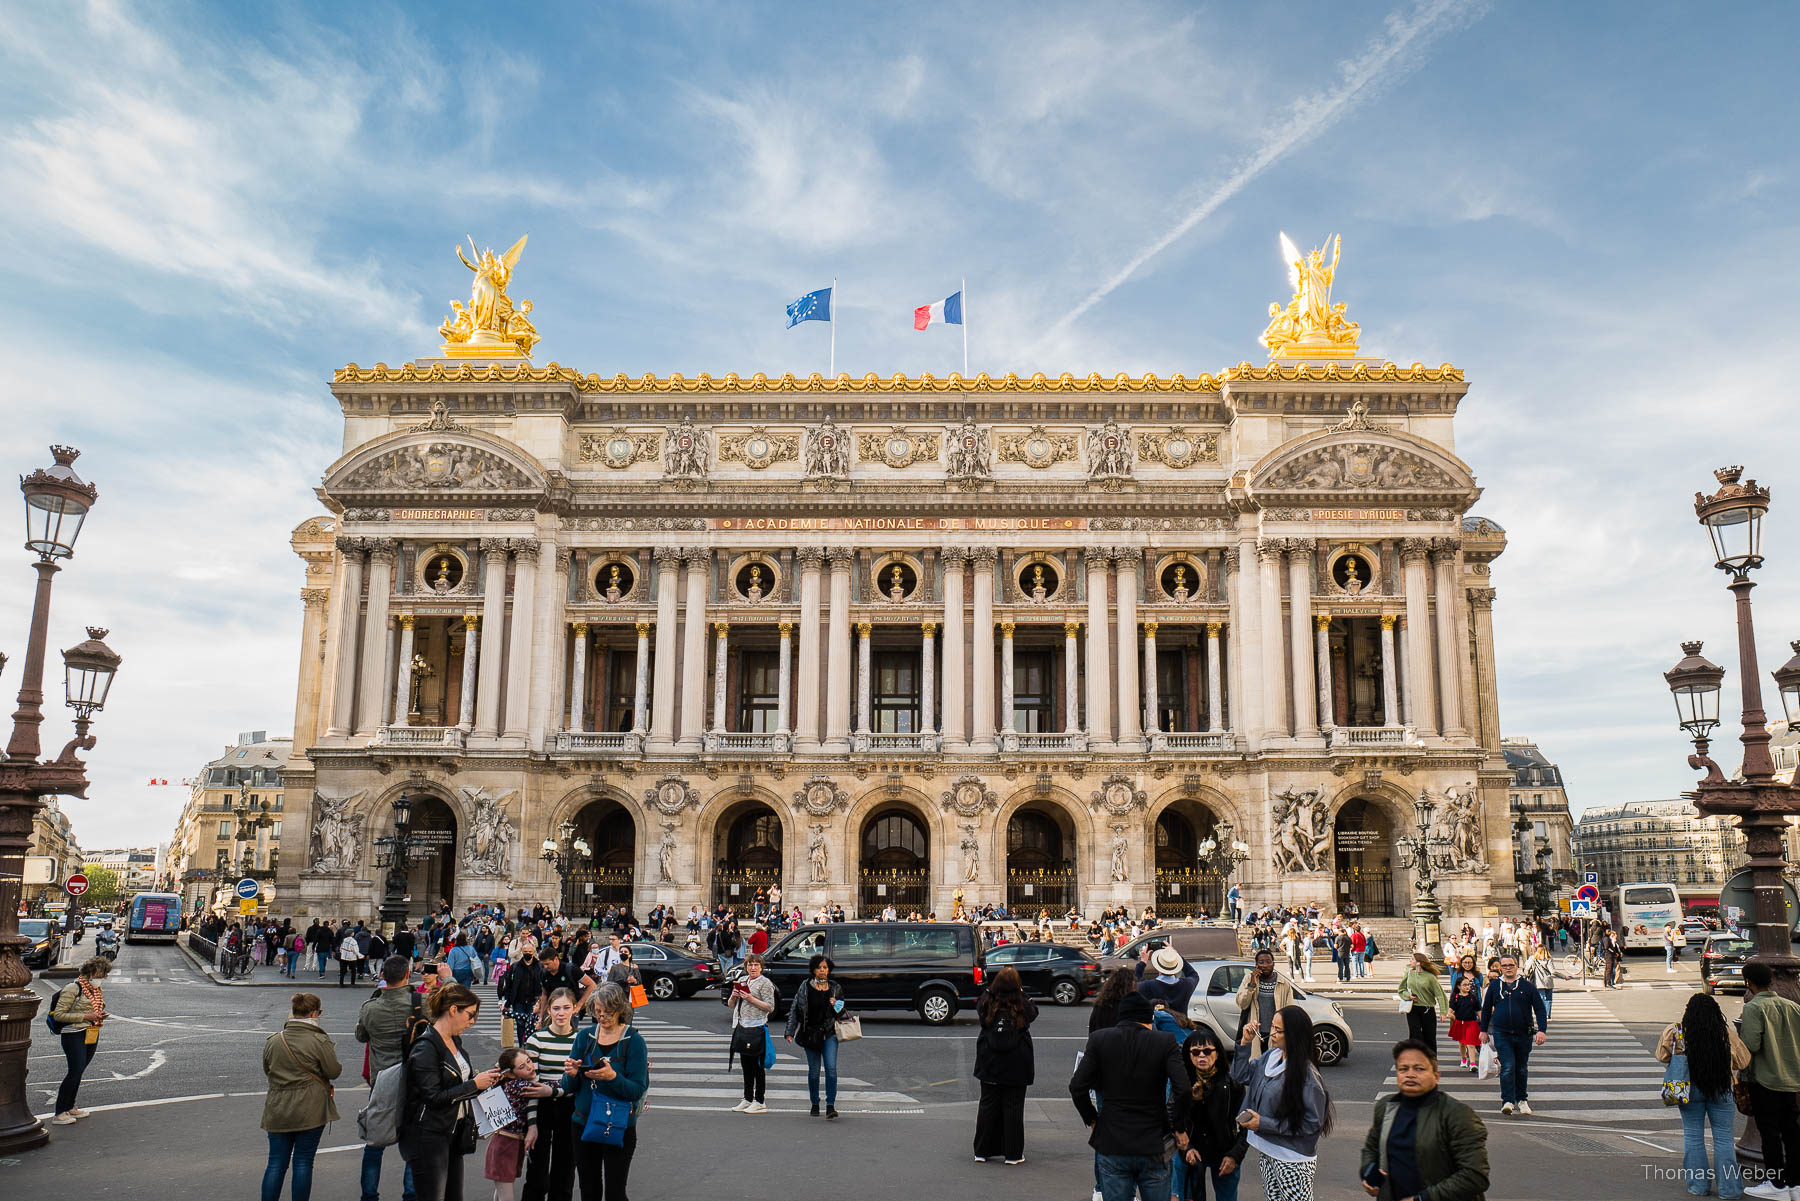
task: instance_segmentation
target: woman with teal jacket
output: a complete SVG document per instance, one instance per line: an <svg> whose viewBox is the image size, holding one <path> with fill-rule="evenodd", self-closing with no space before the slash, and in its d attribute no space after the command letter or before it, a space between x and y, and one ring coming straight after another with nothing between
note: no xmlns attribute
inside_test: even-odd
<svg viewBox="0 0 1800 1201"><path fill-rule="evenodd" d="M633 1010L625 990L609 982L596 988L590 1005L597 1024L578 1033L564 1066L563 1091L573 1097L572 1118L576 1169L583 1201L622 1201L627 1195L627 1181L636 1143L636 1124L649 1083L647 1045L629 1021ZM630 1103L631 1110L622 1145L615 1146L582 1138L595 1096Z"/></svg>

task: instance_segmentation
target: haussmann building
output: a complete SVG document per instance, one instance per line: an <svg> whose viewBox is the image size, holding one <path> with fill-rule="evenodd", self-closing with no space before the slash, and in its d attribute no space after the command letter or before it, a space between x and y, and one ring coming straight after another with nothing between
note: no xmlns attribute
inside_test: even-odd
<svg viewBox="0 0 1800 1201"><path fill-rule="evenodd" d="M1501 527L1470 512L1481 491L1454 444L1464 373L1361 356L1321 251L1299 259L1294 301L1271 309L1267 361L1191 377L623 377L531 362L537 334L506 292L521 247L480 257L468 310L457 304L440 356L335 372L345 442L316 492L325 508L291 535L306 572L293 756L283 771L288 818L306 847L282 858L280 888L298 915L373 917L386 884L383 850L402 793L411 801L410 905L546 902L584 913L609 904L737 904L778 880L789 903L949 915L954 891L1028 915L1122 904L1171 916L1218 910L1229 873L1253 904L1280 899L1403 918L1415 897L1411 850L1421 793L1435 805L1430 850L1446 914L1475 915L1514 896L1513 857L1494 659L1490 565L1506 546ZM574 856L560 873L545 844Z"/></svg>

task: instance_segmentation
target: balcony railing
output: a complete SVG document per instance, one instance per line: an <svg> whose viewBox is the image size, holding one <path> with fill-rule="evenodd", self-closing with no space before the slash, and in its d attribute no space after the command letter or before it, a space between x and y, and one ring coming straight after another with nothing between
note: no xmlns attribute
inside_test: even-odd
<svg viewBox="0 0 1800 1201"><path fill-rule="evenodd" d="M1007 752L1080 752L1089 749L1085 732L1003 732L1000 736L1001 750Z"/></svg>
<svg viewBox="0 0 1800 1201"><path fill-rule="evenodd" d="M442 727L430 726L387 726L378 731L375 741L376 746L417 747L452 749L461 749L464 744L464 731L455 726Z"/></svg>
<svg viewBox="0 0 1800 1201"><path fill-rule="evenodd" d="M1233 736L1227 731L1153 731L1147 736L1150 749L1154 751L1186 752L1201 751L1227 751L1233 748Z"/></svg>
<svg viewBox="0 0 1800 1201"><path fill-rule="evenodd" d="M1412 727L1390 726L1376 727L1334 727L1331 731L1330 746L1334 748L1345 747L1382 747L1414 745L1417 741Z"/></svg>
<svg viewBox="0 0 1800 1201"><path fill-rule="evenodd" d="M935 753L941 749L941 736L935 733L858 732L852 735L851 743L853 751L870 752L904 752Z"/></svg>
<svg viewBox="0 0 1800 1201"><path fill-rule="evenodd" d="M643 737L641 733L634 731L560 731L554 735L553 750L561 752L592 753L637 753L642 751Z"/></svg>
<svg viewBox="0 0 1800 1201"><path fill-rule="evenodd" d="M791 749L790 735L782 733L709 732L703 736L703 748L706 752L741 753L745 752L786 753Z"/></svg>

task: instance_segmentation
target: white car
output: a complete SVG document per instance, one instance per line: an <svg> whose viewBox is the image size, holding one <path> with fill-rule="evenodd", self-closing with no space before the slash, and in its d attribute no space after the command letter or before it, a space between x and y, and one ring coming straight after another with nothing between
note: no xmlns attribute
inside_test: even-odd
<svg viewBox="0 0 1800 1201"><path fill-rule="evenodd" d="M1243 981L1255 968L1251 960L1232 959L1228 960L1190 960L1189 964L1198 973L1199 981L1189 1005L1188 1016L1191 1021L1208 1026L1228 1048L1236 1045L1240 1019L1236 996ZM1355 1042L1348 1019L1338 1004L1326 998L1308 995L1288 977L1278 971L1277 975L1293 988L1294 1004L1301 1007L1313 1022L1316 1060L1322 1067L1337 1064L1350 1054Z"/></svg>

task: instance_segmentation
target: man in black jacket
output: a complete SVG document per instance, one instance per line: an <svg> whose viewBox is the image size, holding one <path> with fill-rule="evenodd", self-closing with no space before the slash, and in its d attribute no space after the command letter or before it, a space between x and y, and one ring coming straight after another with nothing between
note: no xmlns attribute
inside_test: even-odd
<svg viewBox="0 0 1800 1201"><path fill-rule="evenodd" d="M1166 1089L1183 1092L1190 1087L1175 1036L1151 1029L1153 1010L1149 1001L1134 993L1120 1001L1118 1025L1092 1033L1069 1085L1072 1101L1091 1132L1089 1142L1096 1155L1096 1171L1102 1194L1109 1199L1128 1199L1134 1190L1145 1201L1159 1201L1170 1194L1170 1175L1163 1142L1169 1131ZM1099 1094L1101 1104L1098 1112L1089 1096L1090 1090Z"/></svg>
<svg viewBox="0 0 1800 1201"><path fill-rule="evenodd" d="M499 993L503 1006L503 1013L514 1020L516 1044L522 1046L536 1029L538 1003L544 992L545 973L534 954L526 950L508 971L499 986Z"/></svg>

